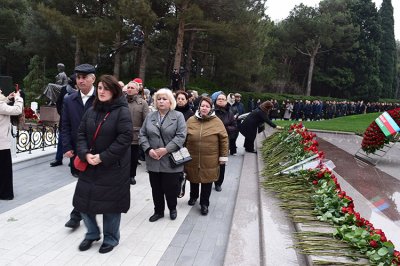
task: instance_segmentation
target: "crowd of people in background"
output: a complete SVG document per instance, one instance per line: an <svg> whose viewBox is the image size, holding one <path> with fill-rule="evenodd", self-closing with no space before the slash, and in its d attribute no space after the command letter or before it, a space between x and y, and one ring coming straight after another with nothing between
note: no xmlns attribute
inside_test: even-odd
<svg viewBox="0 0 400 266"><path fill-rule="evenodd" d="M154 206L154 212L148 220L153 223L164 217L164 210L168 207L170 220L175 220L178 214L177 203L181 187L180 183L185 175L190 184L190 197L187 205L193 206L200 197L200 213L207 216L213 183L217 192L221 192L229 156L238 153L236 142L240 132L245 138L244 147L246 152L255 153L254 143L257 133L263 131L266 124L273 128L280 129L272 120L319 120L351 115L385 111L399 107L397 103L369 103L348 101L294 100L277 101L273 99L266 101L257 100L250 98L245 106L240 93L225 93L219 90L211 94L204 93L200 95L194 90L181 90L173 81L170 88L162 88L158 90L147 89L140 78L135 78L126 84L109 75L102 75L96 84L95 67L89 64L83 64L76 67L67 85L63 86L59 97L56 102L60 117L60 132L56 158L49 166L54 167L62 164L62 155L69 158L70 171L73 176L79 178L73 198L73 209L65 226L74 229L78 227L82 218L87 228L87 232L84 239L79 246L79 250L84 251L89 249L94 241L100 240L101 233L96 220L96 214L103 214L103 243L98 252L103 253L110 252L119 242L120 236L119 227L122 213L128 212L130 205L130 186L136 184L136 170L140 160L145 161L151 187ZM23 106L18 92L8 97L3 96L0 100L0 126L4 126L10 115L20 113ZM188 148L193 160L177 167L171 164L167 155L184 147ZM13 199L12 183L7 185L0 184L0 199ZM11 169L9 144L0 146L0 158L8 160L7 169ZM87 164L87 170L82 171L75 168L76 157ZM15 98L16 104L12 108L5 103L11 98Z"/></svg>
<svg viewBox="0 0 400 266"><path fill-rule="evenodd" d="M279 119L286 120L295 120L312 121L323 120L352 115L362 114L387 111L392 109L400 107L399 103L376 102L366 103L363 101L328 101L316 100L312 101L308 100L285 100L279 103L277 100L271 99L271 101L274 105L270 113L270 119L275 120ZM259 100L254 105L254 101L250 98L248 106L248 110L253 110L259 106Z"/></svg>

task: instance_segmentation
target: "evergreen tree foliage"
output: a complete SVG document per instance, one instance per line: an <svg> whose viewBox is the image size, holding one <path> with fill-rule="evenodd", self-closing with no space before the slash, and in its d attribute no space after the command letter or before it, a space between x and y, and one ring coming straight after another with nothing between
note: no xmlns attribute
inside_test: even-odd
<svg viewBox="0 0 400 266"><path fill-rule="evenodd" d="M15 83L20 83L26 75L25 84L27 93L41 93L48 80L52 82L57 71L56 64L60 62L65 63L67 74L71 74L75 65L81 63L90 63L98 66L98 75L105 73L114 75L125 82L138 76L145 80L147 86L170 86L170 74L173 68L182 68L187 88L201 84L207 84L207 88L287 93L298 93L369 100L399 96L399 64L394 37L393 7L390 0L383 0L379 13L371 0L322 0L317 7L296 6L287 18L279 22L272 22L266 14L266 0L45 0L0 0L0 75L12 75ZM131 32L140 24L145 34L144 46L133 45ZM40 70L42 74L31 77Z"/></svg>
<svg viewBox="0 0 400 266"><path fill-rule="evenodd" d="M352 61L351 68L354 74L354 82L351 95L356 99L366 99L370 101L374 101L378 100L381 92L382 86L379 76L379 65L380 51L379 47L381 39L381 28L379 22L379 16L375 4L370 0L356 0L349 3L353 24L360 28L360 34L358 38L359 47L352 50Z"/></svg>
<svg viewBox="0 0 400 266"><path fill-rule="evenodd" d="M28 10L28 2L25 0L16 1L12 0L0 0L0 74L13 76L15 81L23 77L23 73L21 71L19 63L23 63L26 64L25 55L23 47L24 38L23 31L24 23ZM26 67L22 68L26 70Z"/></svg>
<svg viewBox="0 0 400 266"><path fill-rule="evenodd" d="M395 96L396 88L397 84L396 65L396 46L394 32L394 26L393 7L390 0L383 0L381 7L379 10L380 22L382 33L382 39L380 43L380 50L381 52L379 68L380 66L380 79L382 84L381 98L391 98Z"/></svg>

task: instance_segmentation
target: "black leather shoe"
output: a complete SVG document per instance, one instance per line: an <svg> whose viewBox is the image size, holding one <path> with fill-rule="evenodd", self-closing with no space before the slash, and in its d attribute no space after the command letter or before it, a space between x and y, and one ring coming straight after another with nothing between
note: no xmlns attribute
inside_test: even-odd
<svg viewBox="0 0 400 266"><path fill-rule="evenodd" d="M92 245L93 242L96 241L100 240L99 238L97 239L92 239L94 240L89 239L85 239L80 243L79 248L80 251L85 251L89 249Z"/></svg>
<svg viewBox="0 0 400 266"><path fill-rule="evenodd" d="M13 200L14 197L6 197L4 198L0 198L0 200Z"/></svg>
<svg viewBox="0 0 400 266"><path fill-rule="evenodd" d="M54 161L50 163L50 167L55 167L63 164L62 161L54 160Z"/></svg>
<svg viewBox="0 0 400 266"><path fill-rule="evenodd" d="M159 220L159 219L164 217L164 214L160 214L156 213L152 215L149 219L150 222L154 222L158 220Z"/></svg>
<svg viewBox="0 0 400 266"><path fill-rule="evenodd" d="M175 209L176 210L171 210L170 213L170 218L171 220L175 220L177 217L177 210Z"/></svg>
<svg viewBox="0 0 400 266"><path fill-rule="evenodd" d="M188 202L188 205L192 206L195 205L195 204L197 200L196 198L190 198Z"/></svg>
<svg viewBox="0 0 400 266"><path fill-rule="evenodd" d="M201 205L201 214L203 215L207 215L208 213L208 206L204 205Z"/></svg>
<svg viewBox="0 0 400 266"><path fill-rule="evenodd" d="M70 219L65 225L65 227L72 228L70 229L75 229L79 227L80 225L80 221L72 219Z"/></svg>
<svg viewBox="0 0 400 266"><path fill-rule="evenodd" d="M257 151L253 150L245 150L246 152L253 153L257 153Z"/></svg>
<svg viewBox="0 0 400 266"><path fill-rule="evenodd" d="M130 177L130 183L131 185L135 185L136 183L135 177Z"/></svg>
<svg viewBox="0 0 400 266"><path fill-rule="evenodd" d="M103 253L101 254L107 253L113 250L114 246L107 244L103 243L100 248L99 251L99 253Z"/></svg>
<svg viewBox="0 0 400 266"><path fill-rule="evenodd" d="M222 187L219 185L215 185L215 190L218 192L222 191Z"/></svg>

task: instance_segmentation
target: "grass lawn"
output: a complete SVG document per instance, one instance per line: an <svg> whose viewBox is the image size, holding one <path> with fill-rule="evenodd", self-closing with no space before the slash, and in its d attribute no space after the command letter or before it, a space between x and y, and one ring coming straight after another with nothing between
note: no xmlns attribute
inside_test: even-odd
<svg viewBox="0 0 400 266"><path fill-rule="evenodd" d="M369 114L354 115L327 120L315 121L303 121L303 125L309 129L316 129L334 131L338 131L353 132L360 135L364 133L366 129L381 113L367 113ZM273 122L281 126L288 126L293 123L299 123L296 121L273 120Z"/></svg>

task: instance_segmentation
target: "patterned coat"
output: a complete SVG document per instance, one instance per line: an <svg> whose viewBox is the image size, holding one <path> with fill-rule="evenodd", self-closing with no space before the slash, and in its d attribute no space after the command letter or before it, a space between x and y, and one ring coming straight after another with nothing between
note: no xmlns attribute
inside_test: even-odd
<svg viewBox="0 0 400 266"><path fill-rule="evenodd" d="M187 136L186 145L193 159L185 165L185 171L187 174L187 179L193 183L210 183L218 180L219 176L219 161L228 161L228 135L223 123L214 113L211 115L204 118L201 118L197 110L195 115L188 119L187 124Z"/></svg>

